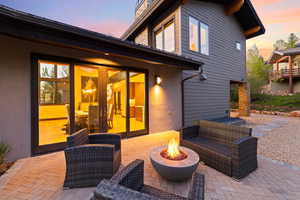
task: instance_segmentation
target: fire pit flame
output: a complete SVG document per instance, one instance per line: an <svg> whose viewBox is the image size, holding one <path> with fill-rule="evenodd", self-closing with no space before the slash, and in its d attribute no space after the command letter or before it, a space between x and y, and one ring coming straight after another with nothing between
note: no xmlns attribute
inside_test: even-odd
<svg viewBox="0 0 300 200"><path fill-rule="evenodd" d="M169 157L171 157L173 159L180 155L179 146L178 142L173 138L174 139L171 139L168 145L167 153Z"/></svg>
<svg viewBox="0 0 300 200"><path fill-rule="evenodd" d="M177 142L175 138L174 138L170 140L168 144L168 148L164 150L161 152L161 156L167 159L172 160L182 160L186 158L187 158L187 156L184 152L180 151L178 142Z"/></svg>

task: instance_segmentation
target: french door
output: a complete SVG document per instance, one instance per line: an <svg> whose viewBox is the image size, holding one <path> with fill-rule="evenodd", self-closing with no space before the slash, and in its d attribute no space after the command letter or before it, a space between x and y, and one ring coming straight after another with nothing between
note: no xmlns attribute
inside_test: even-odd
<svg viewBox="0 0 300 200"><path fill-rule="evenodd" d="M146 71L131 70L130 68L114 68L100 65L96 65L66 60L61 61L56 59L53 61L46 59L36 58L33 63L32 92L32 150L33 154L37 154L60 150L66 147L66 138L80 129L87 128L91 134L98 133L115 134L119 134L123 137L130 137L148 133L148 115L147 102L148 98L147 87L147 75Z"/></svg>

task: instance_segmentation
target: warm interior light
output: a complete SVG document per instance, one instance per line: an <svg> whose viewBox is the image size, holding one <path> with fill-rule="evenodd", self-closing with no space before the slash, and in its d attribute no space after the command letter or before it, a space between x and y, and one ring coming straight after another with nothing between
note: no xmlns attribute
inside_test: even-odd
<svg viewBox="0 0 300 200"><path fill-rule="evenodd" d="M92 94L96 92L96 89L84 89L82 90L83 94Z"/></svg>
<svg viewBox="0 0 300 200"><path fill-rule="evenodd" d="M174 138L170 140L168 144L167 153L169 157L173 159L180 155L179 146L178 142L174 139L176 138Z"/></svg>
<svg viewBox="0 0 300 200"><path fill-rule="evenodd" d="M155 76L155 83L156 85L160 85L162 81L161 77L159 76Z"/></svg>
<svg viewBox="0 0 300 200"><path fill-rule="evenodd" d="M161 156L167 159L172 160L178 160L176 161L182 160L186 158L187 158L187 154L186 154L179 149L179 145L178 141L174 138L169 141L167 149L166 149L161 152Z"/></svg>

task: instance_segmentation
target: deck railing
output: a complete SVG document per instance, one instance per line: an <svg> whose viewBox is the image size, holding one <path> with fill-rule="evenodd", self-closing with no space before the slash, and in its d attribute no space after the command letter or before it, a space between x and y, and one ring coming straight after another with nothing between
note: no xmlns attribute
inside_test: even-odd
<svg viewBox="0 0 300 200"><path fill-rule="evenodd" d="M274 80L276 80L284 78L288 78L290 75L290 70L288 69L282 69L278 71L276 70L272 71L270 75L271 75L271 79ZM292 71L292 77L300 77L300 68L293 68Z"/></svg>

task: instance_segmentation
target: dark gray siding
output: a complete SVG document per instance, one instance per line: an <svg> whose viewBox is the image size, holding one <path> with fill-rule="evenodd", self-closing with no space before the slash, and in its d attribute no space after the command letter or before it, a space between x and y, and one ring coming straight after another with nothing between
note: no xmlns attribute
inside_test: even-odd
<svg viewBox="0 0 300 200"><path fill-rule="evenodd" d="M234 17L225 15L223 6L217 4L191 0L181 6L181 21L182 27L181 31L182 37L182 55L195 59L199 59L205 63L204 68L205 73L208 77L208 80L200 82L198 79L191 80L185 83L185 92L184 96L185 100L185 114L184 112L185 125L191 125L194 120L205 119L212 119L227 116L226 112L229 108L230 80L239 81L245 79L246 71L245 61L246 51L246 39L240 26ZM188 17L190 16L196 18L209 26L209 42L210 55L208 56L193 52L189 50L189 26ZM242 45L242 50L240 51L236 50L236 41L239 41ZM185 71L184 75L186 76L190 73Z"/></svg>

